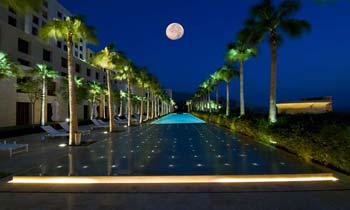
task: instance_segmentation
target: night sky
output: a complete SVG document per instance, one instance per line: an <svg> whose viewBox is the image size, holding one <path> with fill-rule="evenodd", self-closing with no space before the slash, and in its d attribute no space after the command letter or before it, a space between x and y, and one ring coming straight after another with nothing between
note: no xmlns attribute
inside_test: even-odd
<svg viewBox="0 0 350 210"><path fill-rule="evenodd" d="M87 0L81 1L59 0L65 7L75 14L82 14L86 16L87 23L97 29L100 44L91 48L98 50L112 42L138 65L147 66L152 73L156 74L164 87L183 92L194 92L200 82L224 63L224 59L227 43L234 41L236 33L243 27L243 22L249 16L249 7L260 1L254 0L200 0L179 0L175 1L159 0L130 0L126 1L106 0ZM303 7L298 16L309 21L312 26L312 31L297 39L286 38L278 53L277 101L297 100L302 98L322 96L333 96L335 109L343 111L350 110L350 22L350 2L346 0L340 0L336 3L318 4L311 0L303 0ZM245 66L246 101L247 105L263 107L268 107L270 64L270 49L266 41L259 46L259 56L248 61ZM165 35L165 27L172 22L179 22L185 27L185 36L180 41L170 41ZM236 101L239 97L239 78L232 80L231 95ZM224 95L224 86L222 86L222 95Z"/></svg>

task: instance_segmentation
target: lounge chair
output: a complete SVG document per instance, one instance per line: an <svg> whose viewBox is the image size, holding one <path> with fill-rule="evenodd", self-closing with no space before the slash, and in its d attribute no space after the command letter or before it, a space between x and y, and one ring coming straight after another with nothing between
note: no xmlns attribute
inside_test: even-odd
<svg viewBox="0 0 350 210"><path fill-rule="evenodd" d="M0 150L3 151L9 151L9 156L11 157L15 154L26 151L27 153L29 149L29 145L27 144L17 144L15 140L13 143L9 144L5 141L2 143L0 143Z"/></svg>
<svg viewBox="0 0 350 210"><path fill-rule="evenodd" d="M97 121L102 125L108 125L108 122L104 122L103 120L98 119Z"/></svg>
<svg viewBox="0 0 350 210"><path fill-rule="evenodd" d="M69 133L63 132L57 130L51 126L41 126L41 127L45 132L46 130L47 136L52 137L68 137L69 135Z"/></svg>
<svg viewBox="0 0 350 210"><path fill-rule="evenodd" d="M105 124L101 124L98 120L94 119L90 120L93 122L94 126L93 125L92 129L104 129L109 128L109 125Z"/></svg>
<svg viewBox="0 0 350 210"><path fill-rule="evenodd" d="M126 125L127 123L127 121L125 120L120 119L119 117L115 117L114 119L115 123L117 123L119 125Z"/></svg>
<svg viewBox="0 0 350 210"><path fill-rule="evenodd" d="M60 122L59 124L68 134L69 132L69 124L66 122ZM91 133L90 130L79 130L79 132L83 135L89 135Z"/></svg>

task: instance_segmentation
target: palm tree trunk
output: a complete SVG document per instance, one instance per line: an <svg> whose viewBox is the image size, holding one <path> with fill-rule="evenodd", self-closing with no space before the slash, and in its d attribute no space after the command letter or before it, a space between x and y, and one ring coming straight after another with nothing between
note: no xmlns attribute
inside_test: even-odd
<svg viewBox="0 0 350 210"><path fill-rule="evenodd" d="M90 117L91 121L94 117L95 115L94 111L95 112L94 108L96 99L95 93L93 96L91 110Z"/></svg>
<svg viewBox="0 0 350 210"><path fill-rule="evenodd" d="M154 96L155 98L154 94L152 94L151 101L151 119L154 119L155 115L154 110L155 103L154 102Z"/></svg>
<svg viewBox="0 0 350 210"><path fill-rule="evenodd" d="M210 91L208 91L208 102L209 112L211 113L212 112L211 107L210 100L211 102Z"/></svg>
<svg viewBox="0 0 350 210"><path fill-rule="evenodd" d="M42 97L41 112L41 126L44 126L45 125L45 121L46 115L45 117L46 109L46 80L44 76L42 79Z"/></svg>
<svg viewBox="0 0 350 210"><path fill-rule="evenodd" d="M130 88L131 84L130 83L130 79L127 80L128 86L128 118L127 116L128 120L128 125L130 128L131 124L131 93Z"/></svg>
<svg viewBox="0 0 350 210"><path fill-rule="evenodd" d="M226 116L229 116L230 112L230 92L229 90L230 82L226 82Z"/></svg>
<svg viewBox="0 0 350 210"><path fill-rule="evenodd" d="M35 119L35 102L31 102L31 116L32 126L34 129Z"/></svg>
<svg viewBox="0 0 350 210"><path fill-rule="evenodd" d="M150 112L149 114L150 110L150 106L149 108L150 104L150 93L148 90L147 97L147 115L146 120L149 120L150 116Z"/></svg>
<svg viewBox="0 0 350 210"><path fill-rule="evenodd" d="M108 102L109 118L109 132L113 132L113 131L115 127L114 117L113 104L113 99L111 83L110 78L110 74L111 74L110 70L107 69L106 72L107 76L107 80L108 96Z"/></svg>
<svg viewBox="0 0 350 210"><path fill-rule="evenodd" d="M157 95L156 97L155 94L153 100L154 105L153 109L154 108L153 112L154 114L154 118L157 118L157 114L156 110L157 108L156 99Z"/></svg>
<svg viewBox="0 0 350 210"><path fill-rule="evenodd" d="M69 145L76 145L77 142L75 140L75 135L78 131L77 107L76 101L75 86L74 79L73 62L73 58L72 49L73 45L72 36L70 35L67 41L68 69L68 73L69 93L69 105L70 117L69 115L70 120Z"/></svg>
<svg viewBox="0 0 350 210"><path fill-rule="evenodd" d="M144 89L144 85L142 85L142 92L141 99L140 114L140 124L142 124L143 120L143 107L144 101L143 103L144 91L145 93Z"/></svg>
<svg viewBox="0 0 350 210"><path fill-rule="evenodd" d="M241 116L245 115L245 108L244 91L244 73L243 60L241 60L240 63L240 114Z"/></svg>
<svg viewBox="0 0 350 210"><path fill-rule="evenodd" d="M269 111L269 119L270 123L274 123L277 121L276 116L276 80L277 60L277 43L275 39L274 40L275 34L274 32L271 32L271 69L270 88L270 92Z"/></svg>
<svg viewBox="0 0 350 210"><path fill-rule="evenodd" d="M219 87L216 87L216 104L218 110L219 102Z"/></svg>
<svg viewBox="0 0 350 210"><path fill-rule="evenodd" d="M123 98L124 97L120 96L120 108L119 115L120 117L123 113Z"/></svg>

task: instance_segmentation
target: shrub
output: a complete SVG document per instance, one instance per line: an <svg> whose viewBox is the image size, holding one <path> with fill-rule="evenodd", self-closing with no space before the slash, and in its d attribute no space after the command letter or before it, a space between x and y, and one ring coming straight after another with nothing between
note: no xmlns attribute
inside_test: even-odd
<svg viewBox="0 0 350 210"><path fill-rule="evenodd" d="M235 132L252 137L264 143L272 144L284 149L301 157L307 161L315 161L327 166L335 168L346 173L350 173L350 115L338 114L304 115L280 115L278 123L271 125L268 121L266 116L259 114L254 114L250 113L243 117L233 116L225 117L227 116L204 113L194 113L196 116L208 121L230 129Z"/></svg>

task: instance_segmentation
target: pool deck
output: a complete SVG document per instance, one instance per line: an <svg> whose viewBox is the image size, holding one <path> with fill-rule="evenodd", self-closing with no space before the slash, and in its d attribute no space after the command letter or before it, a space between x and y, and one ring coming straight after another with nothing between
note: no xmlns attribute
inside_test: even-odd
<svg viewBox="0 0 350 210"><path fill-rule="evenodd" d="M101 209L140 209L159 210L163 209L170 210L177 209L181 210L192 209L281 209L285 210L292 209L350 209L350 177L334 172L340 180L335 182L281 183L239 183L229 184L225 183L207 184L88 184L84 185L70 184L10 184L3 182L0 186L0 201L2 210L9 209ZM0 172L13 173L36 166L46 159L54 159L66 154L71 148L67 147L61 148L59 144L66 142L65 138L50 139L44 140L42 134L37 134L15 138L18 143L29 143L29 152L18 154L11 158L4 154L0 154ZM101 131L94 131L89 138L100 140L116 135L120 135L120 133L106 135ZM142 129L142 127L134 127L124 132Z"/></svg>

